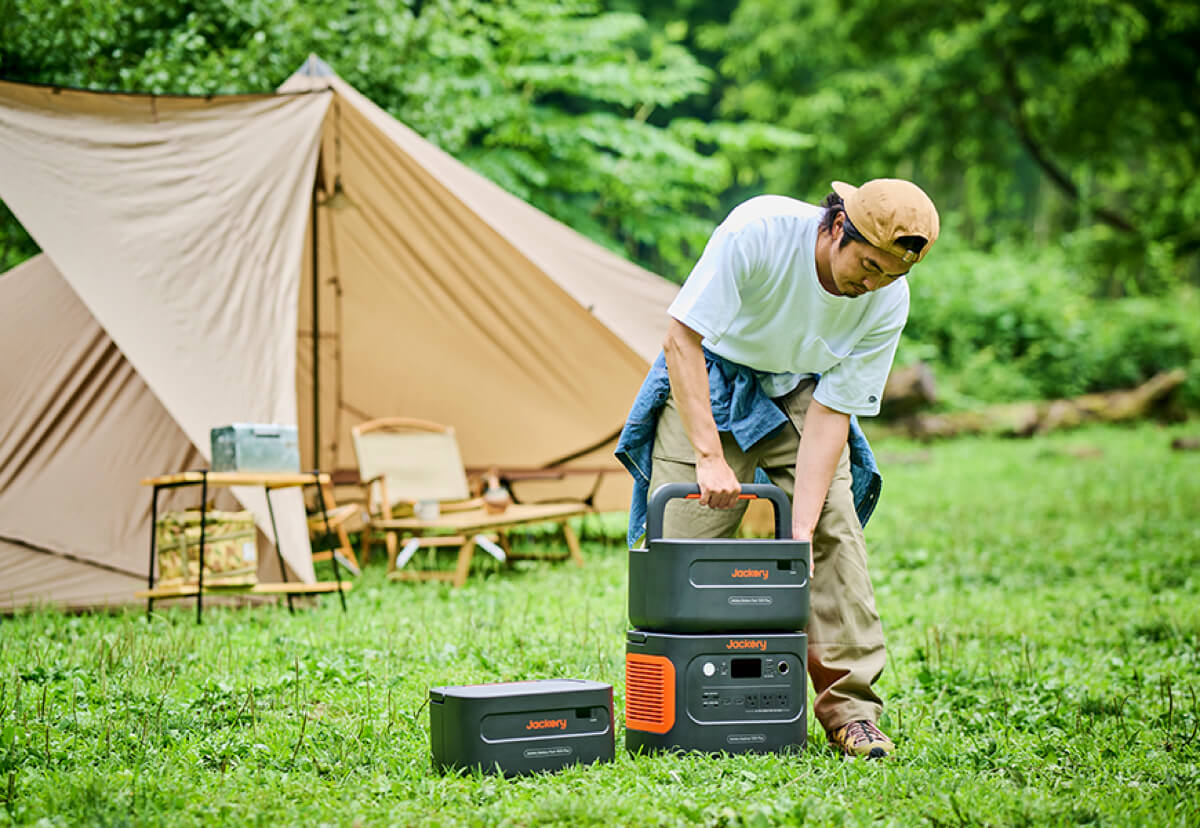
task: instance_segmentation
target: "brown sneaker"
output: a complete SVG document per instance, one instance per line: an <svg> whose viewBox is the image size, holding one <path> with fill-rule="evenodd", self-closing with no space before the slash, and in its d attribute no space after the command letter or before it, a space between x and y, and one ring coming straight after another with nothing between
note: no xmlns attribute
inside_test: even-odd
<svg viewBox="0 0 1200 828"><path fill-rule="evenodd" d="M895 749L893 742L871 721L862 720L849 723L826 733L831 747L847 756L870 758L883 758L891 756Z"/></svg>

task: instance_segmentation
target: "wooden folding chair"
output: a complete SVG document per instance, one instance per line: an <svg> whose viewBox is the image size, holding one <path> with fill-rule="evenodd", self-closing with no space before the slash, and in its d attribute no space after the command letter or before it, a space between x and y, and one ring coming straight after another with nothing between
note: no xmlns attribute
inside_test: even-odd
<svg viewBox="0 0 1200 828"><path fill-rule="evenodd" d="M348 535L347 525L361 516L364 507L360 504L354 503L338 505L334 499L333 486L329 483L321 483L321 488L325 510L323 514L319 508L309 514L307 520L310 538L314 541L325 538L327 529L335 533L340 544L335 548L313 552L312 558L314 562L328 560L336 553L339 557L339 562L350 567L353 574L358 575L360 571L360 565Z"/></svg>

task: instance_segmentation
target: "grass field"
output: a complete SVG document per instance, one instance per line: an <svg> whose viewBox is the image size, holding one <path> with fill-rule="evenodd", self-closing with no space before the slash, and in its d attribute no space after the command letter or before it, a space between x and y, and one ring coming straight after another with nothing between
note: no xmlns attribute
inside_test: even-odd
<svg viewBox="0 0 1200 828"><path fill-rule="evenodd" d="M880 685L888 704L882 724L899 745L896 761L844 761L828 753L820 730L801 756L627 756L618 722L616 762L532 779L434 775L429 766L427 694L431 685L564 676L586 677L615 684L619 722L623 701L625 552L617 541L586 543L587 567L525 563L506 573L484 565L463 590L385 582L379 565L367 568L343 615L334 599L290 617L285 608L208 610L201 628L188 610L71 616L39 610L0 621L0 825L280 824L985 825L1199 825L1200 809L1200 453L1170 451L1170 437L1198 428L1091 429L1032 441L962 440L929 446L876 440L886 479L883 501L867 532L878 599L890 645L890 664Z"/></svg>

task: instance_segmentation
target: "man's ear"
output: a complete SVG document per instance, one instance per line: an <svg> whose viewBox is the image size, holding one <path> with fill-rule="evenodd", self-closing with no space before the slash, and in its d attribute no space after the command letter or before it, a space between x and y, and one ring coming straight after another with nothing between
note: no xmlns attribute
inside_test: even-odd
<svg viewBox="0 0 1200 828"><path fill-rule="evenodd" d="M830 234L833 241L838 242L841 238L844 231L845 213L841 211L836 215L830 228Z"/></svg>

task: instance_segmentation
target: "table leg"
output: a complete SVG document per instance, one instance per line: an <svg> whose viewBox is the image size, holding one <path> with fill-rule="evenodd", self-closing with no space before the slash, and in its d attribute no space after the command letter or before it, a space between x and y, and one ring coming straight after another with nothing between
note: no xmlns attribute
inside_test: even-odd
<svg viewBox="0 0 1200 828"><path fill-rule="evenodd" d="M477 544L475 538L478 537L473 535L460 547L458 559L456 568L452 582L455 588L460 588L465 585L469 574L469 570L474 550Z"/></svg>
<svg viewBox="0 0 1200 828"><path fill-rule="evenodd" d="M148 579L148 590L153 591L155 583L157 518L157 504L160 487L155 484L152 495L152 511ZM149 620L153 606L153 597L147 597L147 619Z"/></svg>
<svg viewBox="0 0 1200 828"><path fill-rule="evenodd" d="M202 495L200 511L199 563L197 598L197 624L202 623L202 600L204 581L207 493L208 489L207 476L207 470L202 470L201 491ZM184 547L186 551L186 533L184 539Z"/></svg>
<svg viewBox="0 0 1200 828"><path fill-rule="evenodd" d="M270 487L264 487L277 555L277 560L280 567L282 580L286 583L288 579L286 571L286 565L282 555L275 517L271 497L271 491ZM293 595L288 592L287 599L290 614L294 614Z"/></svg>
<svg viewBox="0 0 1200 828"><path fill-rule="evenodd" d="M569 551L569 555L577 566L582 567L585 565L582 555L579 540L573 529L565 519L561 525L563 536Z"/></svg>
<svg viewBox="0 0 1200 828"><path fill-rule="evenodd" d="M329 523L323 489L319 479L320 471L313 472L317 487L318 505L321 511L325 528L325 540L327 544L332 543L336 541ZM337 590L343 612L347 612L344 594L341 587L341 579L337 548L333 546L331 554Z"/></svg>

